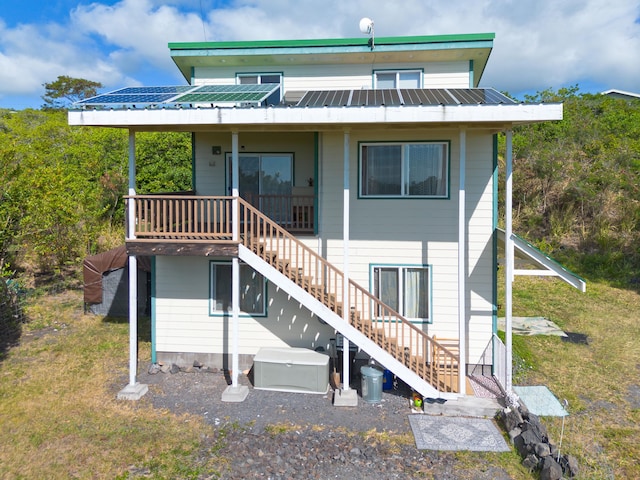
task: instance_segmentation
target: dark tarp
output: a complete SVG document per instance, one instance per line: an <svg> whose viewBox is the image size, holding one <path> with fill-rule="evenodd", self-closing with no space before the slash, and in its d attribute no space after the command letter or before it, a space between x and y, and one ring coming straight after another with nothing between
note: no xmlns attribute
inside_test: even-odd
<svg viewBox="0 0 640 480"><path fill-rule="evenodd" d="M121 246L103 253L85 258L83 265L84 289L84 302L87 304L99 304L103 302L103 286L102 284L103 274L112 271L126 267L128 263L128 258L125 246ZM148 272L152 271L150 257L142 256L138 256L137 261L138 269Z"/></svg>

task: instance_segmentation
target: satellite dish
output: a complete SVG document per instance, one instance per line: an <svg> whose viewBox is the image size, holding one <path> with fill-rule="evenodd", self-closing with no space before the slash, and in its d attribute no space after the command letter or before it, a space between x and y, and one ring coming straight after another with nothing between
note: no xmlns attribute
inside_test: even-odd
<svg viewBox="0 0 640 480"><path fill-rule="evenodd" d="M366 34L371 34L371 33L373 29L374 21L367 17L365 17L360 20L359 24L359 28L361 32L361 33Z"/></svg>

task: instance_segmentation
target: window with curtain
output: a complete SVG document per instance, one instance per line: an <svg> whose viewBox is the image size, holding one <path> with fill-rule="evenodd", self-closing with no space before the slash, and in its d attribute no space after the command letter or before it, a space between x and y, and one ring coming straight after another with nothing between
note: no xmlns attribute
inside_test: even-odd
<svg viewBox="0 0 640 480"><path fill-rule="evenodd" d="M360 196L365 197L408 197L431 198L447 198L449 179L448 142L421 142L419 143L364 143L360 145Z"/></svg>
<svg viewBox="0 0 640 480"><path fill-rule="evenodd" d="M250 315L266 315L266 284L263 276L244 263L240 263L240 313ZM210 281L211 287L211 314L232 314L232 269L231 262L211 262L211 277Z"/></svg>
<svg viewBox="0 0 640 480"><path fill-rule="evenodd" d="M417 320L425 322L431 321L430 314L430 272L428 266L373 266L374 295L387 305L408 319Z"/></svg>
<svg viewBox="0 0 640 480"><path fill-rule="evenodd" d="M376 89L393 89L400 88L411 89L422 88L422 71L418 70L400 70L396 71L374 71L374 85Z"/></svg>

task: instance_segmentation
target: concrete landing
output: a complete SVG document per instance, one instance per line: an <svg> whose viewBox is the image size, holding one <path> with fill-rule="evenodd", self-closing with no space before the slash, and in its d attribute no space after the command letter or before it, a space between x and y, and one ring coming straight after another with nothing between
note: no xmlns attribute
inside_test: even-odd
<svg viewBox="0 0 640 480"><path fill-rule="evenodd" d="M139 383L135 383L134 385L129 384L117 394L116 398L119 400L128 400L137 401L148 392L148 385Z"/></svg>
<svg viewBox="0 0 640 480"><path fill-rule="evenodd" d="M247 398L249 391L248 386L242 385L236 386L238 387L228 386L223 392L221 398L222 402L238 403L242 402Z"/></svg>
<svg viewBox="0 0 640 480"><path fill-rule="evenodd" d="M493 418L502 407L496 399L490 398L482 398L468 395L457 399L448 400L442 403L435 401L432 404L430 399L425 399L423 403L424 413L431 415L477 417Z"/></svg>
<svg viewBox="0 0 640 480"><path fill-rule="evenodd" d="M354 389L347 390L335 390L334 395L333 405L337 407L354 406L358 406L358 400L357 391Z"/></svg>

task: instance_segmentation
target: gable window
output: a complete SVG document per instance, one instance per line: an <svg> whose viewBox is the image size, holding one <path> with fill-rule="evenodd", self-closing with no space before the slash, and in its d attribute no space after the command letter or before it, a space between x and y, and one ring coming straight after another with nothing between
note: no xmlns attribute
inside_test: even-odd
<svg viewBox="0 0 640 480"><path fill-rule="evenodd" d="M377 197L382 198L391 197L448 198L448 142L421 142L419 143L380 143L370 144L364 143L360 145L360 196L365 197Z"/></svg>
<svg viewBox="0 0 640 480"><path fill-rule="evenodd" d="M430 310L430 268L426 266L373 266L374 295L387 305L408 319L431 322Z"/></svg>
<svg viewBox="0 0 640 480"><path fill-rule="evenodd" d="M275 84L282 85L282 75L279 73L265 73L261 74L237 74L237 83L241 85L260 84ZM280 104L281 98L282 86L267 98L266 103L268 105Z"/></svg>
<svg viewBox="0 0 640 480"><path fill-rule="evenodd" d="M398 71L374 71L374 89L396 89L400 88L409 89L422 88L422 72L418 70L402 70Z"/></svg>
<svg viewBox="0 0 640 480"><path fill-rule="evenodd" d="M263 276L258 273L246 264L240 262L240 310L241 314L252 315L266 315L266 283ZM210 313L215 315L232 314L232 267L231 262L211 262L210 278L211 292Z"/></svg>

